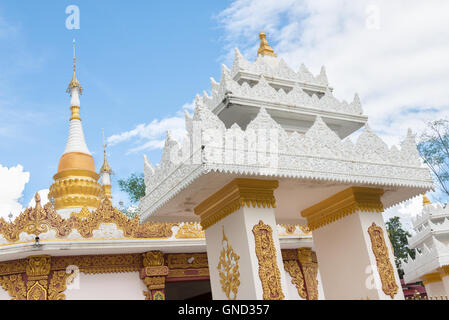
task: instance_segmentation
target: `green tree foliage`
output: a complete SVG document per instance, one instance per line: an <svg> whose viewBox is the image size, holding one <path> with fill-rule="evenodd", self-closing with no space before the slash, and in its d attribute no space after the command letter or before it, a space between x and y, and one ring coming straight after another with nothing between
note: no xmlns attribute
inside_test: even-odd
<svg viewBox="0 0 449 320"><path fill-rule="evenodd" d="M121 191L125 192L129 195L130 201L134 204L139 202L141 198L145 195L145 189L144 176L143 174L139 174L133 173L128 178L119 180L118 183Z"/></svg>
<svg viewBox="0 0 449 320"><path fill-rule="evenodd" d="M445 195L449 196L449 121L444 119L434 121L427 123L426 130L419 136L418 150L422 158L431 170L435 178L438 187Z"/></svg>
<svg viewBox="0 0 449 320"><path fill-rule="evenodd" d="M395 259L396 266L400 277L402 280L404 272L401 268L401 262L407 262L408 256L409 254L414 260L415 256L415 250L408 247L408 242L407 237L411 237L410 233L402 229L402 225L398 216L390 218L386 223L386 227L389 237L391 243L393 247Z"/></svg>

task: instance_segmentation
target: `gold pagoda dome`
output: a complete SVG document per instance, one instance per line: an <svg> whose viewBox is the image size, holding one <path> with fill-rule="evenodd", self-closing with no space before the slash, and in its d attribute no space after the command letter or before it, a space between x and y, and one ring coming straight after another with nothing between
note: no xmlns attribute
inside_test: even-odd
<svg viewBox="0 0 449 320"><path fill-rule="evenodd" d="M95 171L95 163L85 141L80 114L80 96L83 90L80 83L76 78L75 65L75 42L74 45L74 71L72 79L67 90L71 96L71 112L69 134L65 150L59 161L58 170L53 178L54 182L50 188L49 196L54 202L55 210L68 209L86 209L97 209L101 201L102 188L98 182L99 176Z"/></svg>

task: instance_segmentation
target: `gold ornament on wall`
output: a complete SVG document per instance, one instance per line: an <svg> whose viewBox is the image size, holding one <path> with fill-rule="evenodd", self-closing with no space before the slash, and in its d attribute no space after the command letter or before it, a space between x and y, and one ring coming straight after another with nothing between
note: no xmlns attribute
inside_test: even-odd
<svg viewBox="0 0 449 320"><path fill-rule="evenodd" d="M35 256L31 256L25 259L10 261L0 262L0 285L14 300L61 300L65 299L64 291L66 290L69 279L70 273L66 273L67 267L73 265L77 266L82 273L89 274L127 272L134 272L141 271L143 266L142 260L142 254L134 254L99 255L83 256L72 256L52 257L47 255ZM165 273L169 273L167 269Z"/></svg>
<svg viewBox="0 0 449 320"><path fill-rule="evenodd" d="M57 238L66 238L73 230L77 230L83 238L93 238L93 231L98 229L102 223L113 223L122 231L125 237L130 238L168 238L172 236L172 228L177 223L148 222L141 225L138 217L131 219L112 206L112 202L108 199L103 199L98 209L87 214L88 210L84 208L79 214L75 214L67 219L63 219L55 210L52 204L48 203L43 207L41 206L39 193L35 197L36 204L35 208L28 208L23 212L11 223L6 222L3 218L0 218L0 234L4 236L7 241L11 242L15 242L19 241L21 232L37 236L51 229L56 231Z"/></svg>
<svg viewBox="0 0 449 320"><path fill-rule="evenodd" d="M205 238L205 233L199 223L187 222L186 222L182 224L182 225L178 230L175 236L178 239L194 239Z"/></svg>
<svg viewBox="0 0 449 320"><path fill-rule="evenodd" d="M153 266L163 266L164 264L164 257L162 252L160 251L150 251L142 254L143 262L144 267Z"/></svg>
<svg viewBox="0 0 449 320"><path fill-rule="evenodd" d="M373 253L374 253L376 260L378 272L380 276L382 285L382 289L385 294L391 296L392 300L398 291L398 286L395 278L394 269L391 263L390 258L384 236L382 228L378 226L373 222L371 226L367 229L370 236Z"/></svg>
<svg viewBox="0 0 449 320"><path fill-rule="evenodd" d="M66 296L63 292L66 290L67 286L68 277L71 275L65 271L55 271L52 275L49 285L48 294L48 299L51 300L65 300Z"/></svg>
<svg viewBox="0 0 449 320"><path fill-rule="evenodd" d="M295 260L286 260L288 261L284 261L284 267L285 269L289 274L292 278L292 283L296 286L299 296L304 299L307 299L307 293L306 291L304 277L299 265L297 261Z"/></svg>
<svg viewBox="0 0 449 320"><path fill-rule="evenodd" d="M26 293L27 293L25 281L24 280L22 274L11 274L13 275L4 276L0 277L0 284L3 289L8 292L8 293L12 299L13 300L26 300Z"/></svg>
<svg viewBox="0 0 449 320"><path fill-rule="evenodd" d="M222 249L220 253L218 266L217 267L219 274L221 287L226 296L230 300L234 300L237 298L238 290L240 283L239 261L240 257L239 255L235 253L226 236L223 228Z"/></svg>
<svg viewBox="0 0 449 320"><path fill-rule="evenodd" d="M190 268L207 268L208 264L207 253L193 253L189 254L181 253L179 254L167 254L167 260L168 266L170 270L181 268L181 269Z"/></svg>
<svg viewBox="0 0 449 320"><path fill-rule="evenodd" d="M318 265L315 252L314 252L308 247L302 247L304 248L292 249L285 249L281 251L285 270L289 273L292 278L292 283L296 286L299 295L303 298L310 300L318 300L318 282L317 278L318 272Z"/></svg>
<svg viewBox="0 0 449 320"><path fill-rule="evenodd" d="M272 233L272 228L268 225L264 224L263 221L259 221L259 223L253 227L252 231L255 239L255 247L259 265L259 277L262 283L263 293L263 300L280 300L284 299L284 295L282 291L281 280L281 275L277 265L276 250L274 244Z"/></svg>

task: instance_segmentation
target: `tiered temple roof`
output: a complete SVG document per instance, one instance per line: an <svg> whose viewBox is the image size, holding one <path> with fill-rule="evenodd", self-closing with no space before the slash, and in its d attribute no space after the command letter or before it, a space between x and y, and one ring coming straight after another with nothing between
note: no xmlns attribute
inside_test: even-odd
<svg viewBox="0 0 449 320"><path fill-rule="evenodd" d="M364 185L384 187L386 191L382 199L385 208L399 203L432 188L433 184L429 170L422 166L412 133L410 129L399 147L389 147L367 126L357 94L352 103L340 102L333 95L324 70L316 78L303 66L297 73L290 69L283 60L271 55L259 55L254 63L248 62L237 49L232 71L223 65L221 82L217 84L212 78L212 95L196 96L193 117L187 111L185 118L187 133L181 145L167 134L160 164L155 167L145 158L145 172L146 194L140 204L142 219L154 218L161 219L197 219L193 214L193 207L206 192L197 190L203 184L208 185L211 193L215 186L232 177L244 175L286 179L299 179L303 182L348 185ZM355 143L348 139L342 139L362 126L366 127Z"/></svg>
<svg viewBox="0 0 449 320"><path fill-rule="evenodd" d="M205 91L201 97L203 104L220 117L228 129L234 123L238 123L243 129L257 113L260 107L265 107L270 115L286 129L303 133L313 124L313 120L317 115L321 116L326 123L333 128L342 139L365 124L368 118L363 113L359 96L355 93L354 100L350 103L336 99L328 82L325 69L323 66L319 75L314 76L303 64L297 72L293 71L283 60L269 55L259 55L254 63L248 62L236 48L232 71L223 64L221 78L219 84L211 77L211 96Z"/></svg>
<svg viewBox="0 0 449 320"><path fill-rule="evenodd" d="M408 257L408 262L403 265L405 274L404 278L407 283L419 280L423 275L435 272L441 267L449 264L449 206L444 206L439 203L432 204L424 204L422 213L413 220L413 226L415 233L408 240L410 248L417 249L415 259Z"/></svg>

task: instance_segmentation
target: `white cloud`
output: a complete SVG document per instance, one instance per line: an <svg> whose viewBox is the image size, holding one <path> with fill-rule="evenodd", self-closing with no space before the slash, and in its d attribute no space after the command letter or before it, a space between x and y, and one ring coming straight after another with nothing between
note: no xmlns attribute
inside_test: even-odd
<svg viewBox="0 0 449 320"><path fill-rule="evenodd" d="M5 218L11 213L15 216L19 214L23 209L22 205L19 202L19 200L22 196L26 183L28 183L30 175L29 172L24 172L23 167L19 165L10 168L0 165L0 216Z"/></svg>
<svg viewBox="0 0 449 320"><path fill-rule="evenodd" d="M376 131L390 144L397 144L410 126L415 132L422 129L425 121L443 117L449 115L449 65L447 58L449 54L449 20L447 16L449 1L443 0L422 1L418 0L372 1L334 0L236 0L217 17L224 28L229 52L234 47L239 47L249 59L255 57L258 45L258 30L263 29L268 35L268 40L280 57L297 70L303 61L316 75L322 64L326 65L329 80L337 98L351 101L355 92L359 93L371 126ZM378 29L370 26L378 24Z"/></svg>
<svg viewBox="0 0 449 320"><path fill-rule="evenodd" d="M139 124L134 129L113 135L108 138L108 142L111 146L125 142L130 142L135 145L135 146L128 149L128 153L135 153L146 150L162 149L164 145L165 137L167 131L170 131L172 137L181 142L185 134L185 125L184 110L191 111L194 109L194 102L189 103L185 103L177 113L175 116L163 118L162 120L156 119L147 124Z"/></svg>
<svg viewBox="0 0 449 320"><path fill-rule="evenodd" d="M412 219L422 212L423 206L423 201L422 196L418 196L405 202L393 207L388 209L383 213L383 217L385 222L394 216L398 216L402 225L404 230L406 230L411 233L414 233L412 225Z"/></svg>

